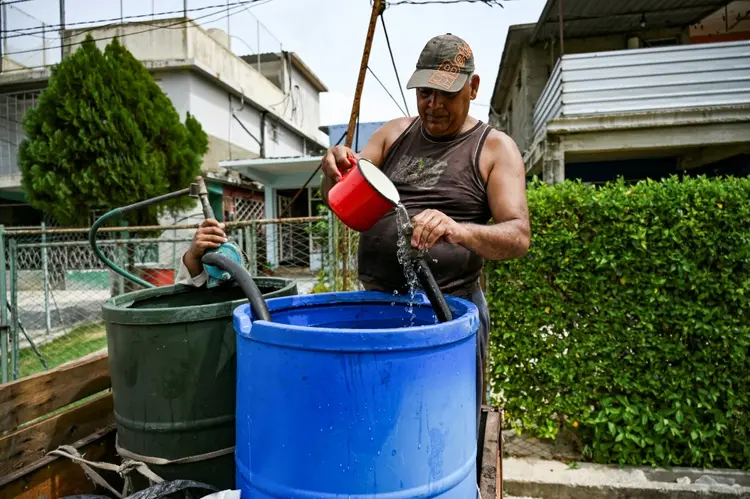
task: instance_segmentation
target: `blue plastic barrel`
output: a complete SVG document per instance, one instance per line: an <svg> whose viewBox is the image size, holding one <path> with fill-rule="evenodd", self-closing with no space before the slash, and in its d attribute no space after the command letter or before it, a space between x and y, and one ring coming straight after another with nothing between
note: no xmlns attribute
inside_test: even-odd
<svg viewBox="0 0 750 499"><path fill-rule="evenodd" d="M371 498L390 499L441 498L472 499L476 497L476 334L479 324L477 307L468 301L447 296L455 320L438 325L428 300L420 294L413 309L413 326L404 298L376 292L354 292L307 295L268 299L272 322L254 321L248 304L234 310L234 325L237 335L236 481L243 498Z"/></svg>

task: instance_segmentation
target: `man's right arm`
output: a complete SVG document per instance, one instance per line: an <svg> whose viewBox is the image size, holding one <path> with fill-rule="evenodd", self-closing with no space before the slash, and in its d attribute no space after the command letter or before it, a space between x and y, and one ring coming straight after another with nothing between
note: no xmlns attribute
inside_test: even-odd
<svg viewBox="0 0 750 499"><path fill-rule="evenodd" d="M399 118L387 122L376 131L359 154L344 146L335 146L329 149L322 160L322 167L323 177L321 183L321 195L324 202L328 207L328 192L342 175L342 171L348 170L351 166L347 157L364 158L381 168L387 152L393 143L410 124L414 118Z"/></svg>

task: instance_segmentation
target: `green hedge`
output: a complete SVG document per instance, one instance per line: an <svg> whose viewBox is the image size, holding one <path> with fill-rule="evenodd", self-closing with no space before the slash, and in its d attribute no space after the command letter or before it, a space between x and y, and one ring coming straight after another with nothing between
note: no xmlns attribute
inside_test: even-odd
<svg viewBox="0 0 750 499"><path fill-rule="evenodd" d="M661 182L647 181L630 186L620 182L597 188L570 182L549 186L536 181L528 191L532 225L532 246L525 258L487 265L488 297L493 322L490 369L494 389L515 425L536 436L553 439L563 427L579 434L586 459L604 463L750 468L750 209L750 179L670 178Z"/></svg>

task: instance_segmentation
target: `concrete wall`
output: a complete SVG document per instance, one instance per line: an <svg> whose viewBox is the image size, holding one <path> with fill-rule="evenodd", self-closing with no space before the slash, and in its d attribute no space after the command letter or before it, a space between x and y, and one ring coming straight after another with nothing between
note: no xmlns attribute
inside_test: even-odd
<svg viewBox="0 0 750 499"><path fill-rule="evenodd" d="M504 115L502 119L505 123L504 129L516 142L522 152L532 142L532 121L533 107L544 89L550 74L552 56L543 46L523 46L521 57L514 73L513 82L498 109Z"/></svg>
<svg viewBox="0 0 750 499"><path fill-rule="evenodd" d="M307 79L302 73L295 68L292 68L292 90L297 109L292 117L293 122L311 135L327 139L319 130L320 122L320 105L319 92Z"/></svg>

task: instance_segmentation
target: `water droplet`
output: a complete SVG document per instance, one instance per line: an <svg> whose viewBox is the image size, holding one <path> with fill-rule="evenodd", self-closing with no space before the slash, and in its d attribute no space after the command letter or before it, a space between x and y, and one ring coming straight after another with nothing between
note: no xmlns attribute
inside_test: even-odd
<svg viewBox="0 0 750 499"><path fill-rule="evenodd" d="M392 452L392 456L395 456L397 453L398 452L394 449Z"/></svg>
<svg viewBox="0 0 750 499"><path fill-rule="evenodd" d="M381 455L381 451L379 451L378 450L377 455Z"/></svg>
<svg viewBox="0 0 750 499"><path fill-rule="evenodd" d="M329 430L332 430L333 427L331 426L330 425Z"/></svg>

